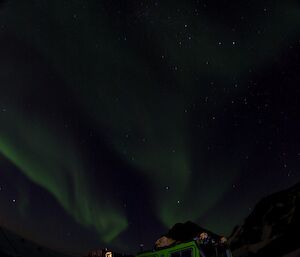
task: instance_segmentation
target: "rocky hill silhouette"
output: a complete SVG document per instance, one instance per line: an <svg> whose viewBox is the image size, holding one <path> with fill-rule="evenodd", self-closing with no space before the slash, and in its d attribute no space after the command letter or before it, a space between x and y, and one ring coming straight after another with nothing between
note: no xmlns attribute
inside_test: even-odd
<svg viewBox="0 0 300 257"><path fill-rule="evenodd" d="M276 257L300 257L300 186L300 182L294 186L288 189L271 195L262 199L255 207L252 213L247 217L242 225L235 228L229 240L234 257L246 257L250 256L261 257L265 256Z"/></svg>

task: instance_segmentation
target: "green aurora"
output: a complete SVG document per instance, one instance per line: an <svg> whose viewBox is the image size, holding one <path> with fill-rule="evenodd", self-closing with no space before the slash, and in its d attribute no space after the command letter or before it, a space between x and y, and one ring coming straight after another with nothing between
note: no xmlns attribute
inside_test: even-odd
<svg viewBox="0 0 300 257"><path fill-rule="evenodd" d="M0 136L1 134L0 146L2 154L12 162L32 181L49 191L57 200L69 214L73 216L75 220L84 225L96 228L104 241L109 242L128 226L126 220L121 211L111 205L107 205L105 199L99 201L99 197L95 198L89 188L91 182L85 171L84 165L81 161L80 151L64 136L64 142L59 139L62 137L48 131L50 126L41 125L37 122L33 121L28 117L21 116L13 112L13 117L18 116L18 119L1 116L1 124L6 124L6 126L1 125Z"/></svg>

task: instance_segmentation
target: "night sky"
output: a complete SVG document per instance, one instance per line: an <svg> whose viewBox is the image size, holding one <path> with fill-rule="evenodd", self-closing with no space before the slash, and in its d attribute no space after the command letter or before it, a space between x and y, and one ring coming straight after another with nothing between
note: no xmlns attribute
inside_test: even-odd
<svg viewBox="0 0 300 257"><path fill-rule="evenodd" d="M295 1L164 0L7 0L0 3L0 225L41 244L70 253L79 254L95 248L109 247L121 251L137 252L141 243L150 249L155 240L177 222L193 221L214 232L229 235L235 225L239 224L252 210L256 202L264 196L293 185L300 180L300 124L299 120L300 94L300 3Z"/></svg>

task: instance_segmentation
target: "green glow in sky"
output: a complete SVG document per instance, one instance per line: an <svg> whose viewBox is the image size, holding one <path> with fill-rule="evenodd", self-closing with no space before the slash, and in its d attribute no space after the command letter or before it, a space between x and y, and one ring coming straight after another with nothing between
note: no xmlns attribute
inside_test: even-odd
<svg viewBox="0 0 300 257"><path fill-rule="evenodd" d="M101 236L102 240L109 242L127 227L126 217L112 204L102 204L107 201L98 195L95 197L89 187L90 183L88 174L85 169L79 149L69 141L67 136L55 134L49 130L49 123L46 129L46 124L42 125L28 117L19 115L17 119L9 117L11 113L1 117L0 142L0 152L13 163L33 182L49 191L63 207L76 221L85 226L94 227ZM16 117L15 112L13 117Z"/></svg>

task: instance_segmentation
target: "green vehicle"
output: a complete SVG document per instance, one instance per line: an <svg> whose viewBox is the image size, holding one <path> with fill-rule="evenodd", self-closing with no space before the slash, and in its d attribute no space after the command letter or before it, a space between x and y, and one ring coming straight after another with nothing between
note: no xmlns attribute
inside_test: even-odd
<svg viewBox="0 0 300 257"><path fill-rule="evenodd" d="M138 254L137 257L232 257L230 249L224 244L206 243L200 242L196 240L191 240L193 241L184 242L173 245L159 249L151 251L143 252Z"/></svg>

